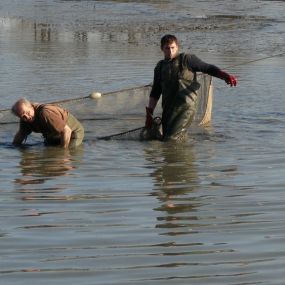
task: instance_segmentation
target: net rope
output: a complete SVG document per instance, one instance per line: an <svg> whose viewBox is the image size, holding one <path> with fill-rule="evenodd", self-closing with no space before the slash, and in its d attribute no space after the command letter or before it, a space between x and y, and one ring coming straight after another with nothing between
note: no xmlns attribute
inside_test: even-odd
<svg viewBox="0 0 285 285"><path fill-rule="evenodd" d="M197 79L200 84L200 88L197 92L198 98L197 106L197 110L192 124L197 125L204 126L209 124L211 120L212 112L213 92L212 77L206 74L198 73ZM114 134L101 137L97 139L112 140L144 140L159 139L161 138L160 121L158 121L158 117L155 117L153 127L149 130L144 127L140 127Z"/></svg>
<svg viewBox="0 0 285 285"><path fill-rule="evenodd" d="M90 95L82 97L61 100L50 102L40 102L43 103L49 103L56 104L68 110L81 121L87 121L85 125L92 125L91 120L115 120L119 119L121 121L126 120L129 126L138 120L140 125L140 126L126 131L122 129L122 133L110 134L101 137L107 139L139 139L145 132L142 119L145 117L145 107L148 102L149 95L151 88L151 84L135 87L104 93L101 98L96 100L91 98ZM202 87L198 91L198 107L193 124L196 125L205 126L211 122L213 101L213 86L211 76L204 74L198 74L197 78ZM11 113L10 107L7 109L0 109L0 125L7 125L6 128L10 129L9 124L13 124L18 123L19 119ZM275 57L284 56L284 52L253 60L248 61L225 67L225 69L248 64L264 60ZM159 104L155 110L156 116L160 116L161 112Z"/></svg>
<svg viewBox="0 0 285 285"><path fill-rule="evenodd" d="M144 138L150 138L148 133L144 128L145 107L148 103L149 96L151 89L151 84L124 89L118 91L114 91L102 94L101 98L95 99L91 98L90 95L82 97L61 100L44 103L56 104L70 111L79 121L83 121L85 125L88 125L88 121L95 120L123 120L135 122L138 121L138 127L114 134L115 135L109 134L98 138L111 139L119 139L140 140ZM201 86L198 92L198 108L193 123L197 125L206 125L211 121L212 99L212 77L205 74L198 74L197 78ZM16 123L20 120L13 115L10 109L2 109L0 112L0 125L7 124ZM161 108L159 103L155 111L156 116L161 116Z"/></svg>

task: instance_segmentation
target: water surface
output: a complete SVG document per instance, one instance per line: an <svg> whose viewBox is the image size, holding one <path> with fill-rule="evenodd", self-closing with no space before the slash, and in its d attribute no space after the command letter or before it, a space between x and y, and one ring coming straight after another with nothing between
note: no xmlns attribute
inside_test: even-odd
<svg viewBox="0 0 285 285"><path fill-rule="evenodd" d="M206 128L193 128L188 140L183 143L140 142L132 140L100 141L99 136L143 126L145 97L129 100L120 95L92 103L85 101L93 117L82 121L87 132L83 146L73 151L44 147L39 136L32 136L24 148L12 148L11 141L17 129L17 123L1 124L0 141L0 277L3 284L172 284L232 284L284 284L284 179L284 96L282 87L285 71L284 55L244 64L250 61L284 53L284 1L180 1L43 1L0 1L0 93L1 123L10 116L8 110L15 100L23 96L35 101L44 102L87 96L93 90L107 92L151 83L154 65L161 57L158 42L165 31L177 34L181 40L181 50L193 52L206 61L225 67L239 78L238 88L231 88L218 79L214 79L215 88L212 125ZM92 113L93 104L100 108L100 113ZM82 106L80 101L69 104L73 108Z"/></svg>

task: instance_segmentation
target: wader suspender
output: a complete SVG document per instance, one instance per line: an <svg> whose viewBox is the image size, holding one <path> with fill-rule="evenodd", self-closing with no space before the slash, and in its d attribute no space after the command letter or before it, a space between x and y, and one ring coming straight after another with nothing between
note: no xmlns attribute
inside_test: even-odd
<svg viewBox="0 0 285 285"><path fill-rule="evenodd" d="M185 56L185 53L181 53L180 55L179 53L179 73L181 74L183 70L183 60ZM191 70L191 71L194 75L193 82L197 82L197 76L196 72L195 72Z"/></svg>

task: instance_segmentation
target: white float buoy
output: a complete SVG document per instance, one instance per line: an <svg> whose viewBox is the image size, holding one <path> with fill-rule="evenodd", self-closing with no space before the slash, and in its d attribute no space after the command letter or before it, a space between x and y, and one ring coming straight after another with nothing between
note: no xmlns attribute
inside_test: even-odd
<svg viewBox="0 0 285 285"><path fill-rule="evenodd" d="M89 95L90 98L95 99L101 98L102 94L100 92L94 91Z"/></svg>

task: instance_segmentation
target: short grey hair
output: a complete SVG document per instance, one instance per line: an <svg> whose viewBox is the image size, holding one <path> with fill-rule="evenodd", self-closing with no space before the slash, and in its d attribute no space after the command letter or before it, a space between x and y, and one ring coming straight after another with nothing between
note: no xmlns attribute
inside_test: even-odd
<svg viewBox="0 0 285 285"><path fill-rule="evenodd" d="M21 105L30 106L28 107L32 106L32 103L30 101L23 97L24 98L20 98L18 101L17 100L14 104L11 109L11 111L14 115L19 116L19 108Z"/></svg>

